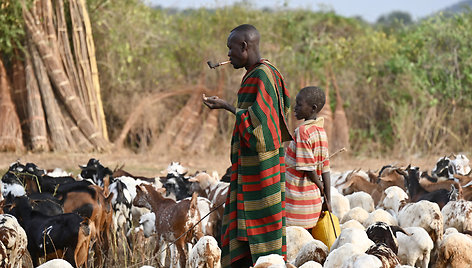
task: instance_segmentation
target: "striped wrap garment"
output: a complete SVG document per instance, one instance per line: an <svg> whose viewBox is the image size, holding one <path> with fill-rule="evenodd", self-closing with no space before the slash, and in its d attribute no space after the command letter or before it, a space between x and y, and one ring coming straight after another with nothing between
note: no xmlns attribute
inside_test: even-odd
<svg viewBox="0 0 472 268"><path fill-rule="evenodd" d="M285 87L283 77L271 63L264 59L249 69L243 78L238 94L238 100L236 112L236 120L232 138L231 151L232 174L228 193L222 227L222 267L230 267L231 263L246 256L250 252L254 264L258 257L270 254L286 255L285 220L285 174L284 151L281 143L292 139L287 127L286 118L290 103L288 91ZM249 242L249 249L243 246Z"/></svg>

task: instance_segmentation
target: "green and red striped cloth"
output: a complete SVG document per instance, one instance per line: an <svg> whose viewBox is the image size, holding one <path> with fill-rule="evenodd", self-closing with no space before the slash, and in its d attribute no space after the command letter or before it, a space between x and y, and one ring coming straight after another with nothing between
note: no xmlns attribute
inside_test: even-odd
<svg viewBox="0 0 472 268"><path fill-rule="evenodd" d="M253 263L261 256L272 254L286 255L285 220L285 172L284 151L281 143L292 139L287 127L285 115L288 111L290 103L289 95L282 76L276 68L266 60L262 60L257 64L249 69L243 78L238 94L238 102L236 112L236 120L232 138L231 151L232 174L228 193L222 227L222 267L230 267L231 263L251 254ZM250 253L245 245L249 243Z"/></svg>

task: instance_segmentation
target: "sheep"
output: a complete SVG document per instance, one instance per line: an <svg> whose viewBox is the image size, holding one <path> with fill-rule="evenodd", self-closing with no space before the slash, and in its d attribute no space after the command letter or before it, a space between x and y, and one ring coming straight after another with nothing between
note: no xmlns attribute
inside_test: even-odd
<svg viewBox="0 0 472 268"><path fill-rule="evenodd" d="M313 240L307 243L302 247L298 253L296 258L294 262L290 262L297 267L298 267L310 261L314 261L318 263L323 264L325 261L329 253L329 249L328 248L324 243L318 240L314 239Z"/></svg>
<svg viewBox="0 0 472 268"><path fill-rule="evenodd" d="M384 222L388 224L389 225L398 225L398 222L396 218L395 218L389 213L384 210L380 209L378 209L368 214L370 215L368 217L364 222L363 224L366 228L367 227L377 222Z"/></svg>
<svg viewBox="0 0 472 268"><path fill-rule="evenodd" d="M408 199L408 195L404 190L397 186L392 186L385 189L385 190L381 200L379 203L378 208L382 208L387 211L392 210L397 217L398 213L398 212L402 202Z"/></svg>
<svg viewBox="0 0 472 268"><path fill-rule="evenodd" d="M155 234L155 214L154 212L150 212L145 214L140 217L139 223L143 228L144 235L146 238L150 237L154 232Z"/></svg>
<svg viewBox="0 0 472 268"><path fill-rule="evenodd" d="M418 201L420 202L406 204L399 212L398 218L399 224L402 228L411 227L422 227L427 231L434 243L436 243L442 240L443 234L443 218L440 210L438 204L424 200Z"/></svg>
<svg viewBox="0 0 472 268"><path fill-rule="evenodd" d="M458 154L452 162L456 167L457 174L464 175L468 174L471 170L471 169L469 165L469 160L466 156L462 154Z"/></svg>
<svg viewBox="0 0 472 268"><path fill-rule="evenodd" d="M407 265L423 268L427 268L429 264L430 258L430 254L434 246L432 239L429 235L423 228L419 227L407 227L404 229L409 235L399 232L397 234L398 248L398 252L397 256L399 257L401 263Z"/></svg>
<svg viewBox="0 0 472 268"><path fill-rule="evenodd" d="M373 255L380 259L382 263L382 267L389 268L393 268L400 264L400 261L397 256L392 250L392 249L382 243L380 243L372 246L364 253L368 254Z"/></svg>
<svg viewBox="0 0 472 268"><path fill-rule="evenodd" d="M314 239L310 233L304 228L297 226L287 226L286 229L287 252L287 260L290 264L291 263L296 259L298 253L303 246L307 243L313 241Z"/></svg>
<svg viewBox="0 0 472 268"><path fill-rule="evenodd" d="M22 267L22 258L27 250L27 246L28 242L27 237L25 230L21 227L17 220L14 216L7 214L2 214L0 217L0 267Z"/></svg>
<svg viewBox="0 0 472 268"><path fill-rule="evenodd" d="M323 266L325 268L338 268L342 266L344 262L350 258L350 256L357 254L361 254L364 253L365 249L351 243L346 243L341 246L331 251L326 260Z"/></svg>
<svg viewBox="0 0 472 268"><path fill-rule="evenodd" d="M382 264L381 260L377 257L373 255L362 253L360 254L356 254L351 256L343 263L342 268L354 268L361 267L378 268L382 268Z"/></svg>
<svg viewBox="0 0 472 268"><path fill-rule="evenodd" d="M36 267L39 268L71 268L73 267L70 263L65 260L61 259L52 259Z"/></svg>
<svg viewBox="0 0 472 268"><path fill-rule="evenodd" d="M472 239L467 235L460 233L452 233L445 236L443 240L440 242L437 250L438 254L437 262L435 267L439 268L452 267L470 267L472 264L472 255L469 253L472 252Z"/></svg>
<svg viewBox="0 0 472 268"><path fill-rule="evenodd" d="M374 209L374 202L371 196L365 192L360 191L362 192L356 192L346 196L346 197L349 201L350 205L350 208L358 207L362 207L364 209L368 212L372 212Z"/></svg>
<svg viewBox="0 0 472 268"><path fill-rule="evenodd" d="M217 240L211 236L202 236L198 241L192 249L190 250L188 262L188 267L197 268L209 267L214 268L221 268L221 250L218 246Z"/></svg>
<svg viewBox="0 0 472 268"><path fill-rule="evenodd" d="M331 252L332 252L336 249L347 243L349 243L353 244L356 248L360 250L360 252L365 252L370 246L374 244L374 242L369 239L365 231L359 229L353 228L347 228L346 230L345 228L337 238L331 247Z"/></svg>
<svg viewBox="0 0 472 268"><path fill-rule="evenodd" d="M457 229L453 227L448 227L450 228L446 228L444 232L444 236L446 236L453 233L459 233Z"/></svg>
<svg viewBox="0 0 472 268"><path fill-rule="evenodd" d="M300 266L297 268L322 268L322 265L314 261L309 261Z"/></svg>
<svg viewBox="0 0 472 268"><path fill-rule="evenodd" d="M350 220L341 225L341 230L343 230L349 228L355 228L363 230L365 230L365 227L360 223L356 220Z"/></svg>
<svg viewBox="0 0 472 268"><path fill-rule="evenodd" d="M284 268L286 267L285 262L283 257L277 254L269 254L271 255L262 256L258 258L254 266L254 268L264 267L271 268Z"/></svg>
<svg viewBox="0 0 472 268"><path fill-rule="evenodd" d="M350 204L348 199L337 191L336 188L335 188L331 186L331 203L332 213L338 217L338 219L342 219L345 214L350 210Z"/></svg>
<svg viewBox="0 0 472 268"><path fill-rule="evenodd" d="M398 242L395 234L393 230L398 230L404 232L404 230L399 227L395 226L390 226L384 222L377 222L371 225L366 229L366 233L368 237L372 241L377 244L382 243L389 247L396 255L398 252Z"/></svg>
<svg viewBox="0 0 472 268"><path fill-rule="evenodd" d="M457 201L450 201L443 207L441 211L443 218L444 228L452 227L456 228L459 232L472 231L472 201L459 200Z"/></svg>
<svg viewBox="0 0 472 268"><path fill-rule="evenodd" d="M360 207L355 207L348 211L341 220L340 223L344 223L352 219L357 221L361 223L362 224L368 219L369 215L369 213L364 209Z"/></svg>

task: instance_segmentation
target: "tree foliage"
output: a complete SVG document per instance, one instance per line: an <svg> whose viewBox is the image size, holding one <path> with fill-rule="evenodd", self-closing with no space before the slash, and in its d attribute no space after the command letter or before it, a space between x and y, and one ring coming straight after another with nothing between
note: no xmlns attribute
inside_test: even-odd
<svg viewBox="0 0 472 268"><path fill-rule="evenodd" d="M210 89L215 89L220 77L224 77L224 98L235 102L235 94L244 71L224 67L211 71L206 65L206 60L221 61L227 58L226 38L230 30L241 23L250 23L256 26L262 34L261 47L262 55L276 64L285 76L291 95L295 96L304 81L324 87L326 83L325 68L332 68L344 99L344 106L350 124L351 142L355 153L387 153L438 152L444 150L460 150L472 144L472 138L468 134L472 121L470 114L472 106L472 57L470 53L472 44L472 13L465 13L451 17L436 16L413 24L408 14L396 13L385 17L385 22L402 22L395 25L395 31L369 24L359 19L342 17L331 12L314 12L306 10L257 10L247 1L226 8L188 10L180 11L149 7L138 0L88 0L97 52L102 93L111 139L117 136L126 119L140 100L156 92L166 92L201 84ZM153 139L183 106L189 96L179 96L162 101L150 108L132 134L139 138L129 141L131 146L141 146L143 139ZM233 121L228 113L219 113L220 129L215 145L229 138ZM3 27L0 42L2 51L8 47L6 40L16 40L20 32L21 27L6 34ZM5 17L0 17L0 25L6 25ZM331 98L334 107L335 98Z"/></svg>

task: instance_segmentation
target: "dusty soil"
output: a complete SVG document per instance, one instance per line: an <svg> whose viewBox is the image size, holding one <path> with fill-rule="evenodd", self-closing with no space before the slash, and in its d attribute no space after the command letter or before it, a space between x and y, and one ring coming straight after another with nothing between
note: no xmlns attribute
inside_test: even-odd
<svg viewBox="0 0 472 268"><path fill-rule="evenodd" d="M78 165L85 165L90 158L97 158L103 165L113 169L118 166L124 165L123 169L135 175L147 176L149 177L163 175L168 164L172 161L177 161L189 169L190 173L200 170L205 170L209 172L217 171L220 175L224 174L226 168L230 166L229 149L224 148L221 152L215 153L207 153L203 155L189 155L185 153L181 153L176 155L170 155L166 153L142 153L138 154L128 151L115 151L111 153L34 153L0 153L0 171L4 172L10 164L18 160L23 163L32 162L37 164L40 168L47 169L53 169L58 167L75 174L79 174L79 169ZM363 170L370 170L375 171L387 164L394 164L398 166L405 166L409 164L419 166L421 170L431 170L439 157L439 155L429 156L379 157L350 156L348 152L337 154L331 161L331 169L334 171L343 171L360 168Z"/></svg>

